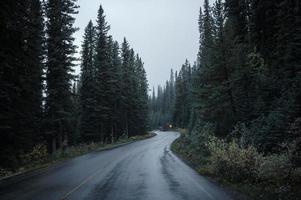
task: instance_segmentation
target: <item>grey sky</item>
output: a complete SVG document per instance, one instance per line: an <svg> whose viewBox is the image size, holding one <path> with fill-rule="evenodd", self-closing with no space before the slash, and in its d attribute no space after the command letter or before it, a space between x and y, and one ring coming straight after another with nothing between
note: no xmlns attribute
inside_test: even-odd
<svg viewBox="0 0 301 200"><path fill-rule="evenodd" d="M111 26L110 33L114 39L121 42L125 36L131 45L137 53L139 53L145 63L145 68L147 72L150 87L160 84L164 84L169 77L171 68L178 70L184 62L186 58L192 62L195 60L198 49L198 40L199 36L198 29L198 17L200 5L203 5L203 0L79 0L80 9L75 25L81 29L75 35L76 39L76 43L79 47L82 40L83 32L85 27L91 18L95 22L99 5L102 4L108 22Z"/></svg>

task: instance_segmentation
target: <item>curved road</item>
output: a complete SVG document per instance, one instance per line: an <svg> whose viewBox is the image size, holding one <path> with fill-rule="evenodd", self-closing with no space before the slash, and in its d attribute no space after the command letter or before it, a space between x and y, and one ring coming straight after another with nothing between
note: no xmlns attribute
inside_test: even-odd
<svg viewBox="0 0 301 200"><path fill-rule="evenodd" d="M10 183L5 183L0 184L0 200L12 199L29 200L61 200L65 199L76 200L160 200L226 200L230 199L222 189L198 175L171 152L170 145L179 135L177 132L157 132L157 136L146 140L140 141L111 150L91 153L54 166L40 172L36 172L21 179L17 177L16 180L11 180Z"/></svg>

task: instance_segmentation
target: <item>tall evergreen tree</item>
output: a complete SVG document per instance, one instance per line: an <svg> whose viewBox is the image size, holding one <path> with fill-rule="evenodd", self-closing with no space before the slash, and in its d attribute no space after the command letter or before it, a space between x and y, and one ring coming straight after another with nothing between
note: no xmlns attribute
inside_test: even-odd
<svg viewBox="0 0 301 200"><path fill-rule="evenodd" d="M96 86L97 115L98 126L97 131L99 135L93 140L98 141L104 141L109 139L110 127L110 118L109 120L110 112L109 101L111 96L110 87L111 76L110 69L110 51L108 41L108 32L110 28L106 22L103 8L100 6L98 13L96 31L97 35L96 54L96 82L97 88Z"/></svg>
<svg viewBox="0 0 301 200"><path fill-rule="evenodd" d="M137 86L138 93L137 100L137 107L138 113L136 122L137 130L137 134L144 135L148 127L148 84L146 74L146 72L144 68L144 64L138 54L137 53L136 60L136 75L138 79Z"/></svg>
<svg viewBox="0 0 301 200"><path fill-rule="evenodd" d="M43 66L42 62L43 58L43 23L41 6L40 1L36 0L30 1L5 1L1 2L1 18L0 22L1 30L1 34L0 38L1 42L0 54L1 58L0 65L0 86L1 84L0 99L1 103L0 110L1 154L0 155L1 163L0 167L9 168L13 168L18 165L20 154L30 151L34 145L41 141L40 126L40 122L42 115L42 76Z"/></svg>
<svg viewBox="0 0 301 200"><path fill-rule="evenodd" d="M144 71L143 63L140 57L135 55L134 49L131 49L126 39L124 39L121 50L121 58L122 62L121 77L122 82L121 87L122 101L121 99L122 121L123 133L127 136L131 136L139 134L143 134L146 132L147 124L147 107L148 102L147 99L148 87L145 70Z"/></svg>
<svg viewBox="0 0 301 200"><path fill-rule="evenodd" d="M107 103L109 110L109 125L107 131L108 135L109 133L111 135L109 137L111 142L114 142L120 135L121 130L120 117L121 91L121 59L119 55L119 46L118 42L114 42L111 36L110 36L108 41L108 45L110 56L110 63L108 71L109 75L108 86L107 90L109 90L107 93L106 97Z"/></svg>
<svg viewBox="0 0 301 200"><path fill-rule="evenodd" d="M127 96L128 118L128 124L129 136L132 136L137 134L137 125L138 121L137 121L139 113L138 106L138 79L136 65L135 51L131 48L129 51L128 73L128 80L129 86L128 88L129 96Z"/></svg>
<svg viewBox="0 0 301 200"><path fill-rule="evenodd" d="M73 43L74 39L72 35L77 29L72 26L75 20L74 15L78 13L77 10L76 0L49 0L46 5L47 23L47 83L46 92L47 96L46 101L46 119L47 129L46 134L51 152L55 152L57 148L61 148L64 140L67 140L66 136L68 135L71 129L70 124L72 106L71 95L71 80L74 78L72 74L75 60L74 53L76 52L76 48Z"/></svg>
<svg viewBox="0 0 301 200"><path fill-rule="evenodd" d="M17 91L20 90L16 82L19 77L16 72L17 67L15 66L20 66L20 61L14 57L19 58L20 54L20 46L17 44L21 44L22 28L21 30L15 19L18 19L19 12L20 6L18 1L1 1L0 24L0 38L1 42L0 53L1 58L0 61L0 113L1 149L0 153L1 161L1 168L15 167L17 161L16 156L17 152L13 145L15 137L14 136L14 125L15 113L13 109L14 102L18 95Z"/></svg>
<svg viewBox="0 0 301 200"><path fill-rule="evenodd" d="M176 92L176 97L174 115L174 122L177 126L181 128L188 127L189 122L191 114L192 106L192 81L191 66L187 59L184 65L183 65L179 74L177 77L175 86Z"/></svg>
<svg viewBox="0 0 301 200"><path fill-rule="evenodd" d="M129 118L130 112L131 106L130 108L131 90L131 79L132 77L130 69L130 61L131 57L129 44L128 43L126 39L124 37L124 40L122 44L122 56L121 54L122 60L122 89L121 87L122 95L122 109L123 117L122 115L123 129L123 134L129 136Z"/></svg>
<svg viewBox="0 0 301 200"><path fill-rule="evenodd" d="M82 55L81 74L80 99L81 111L80 130L81 138L85 141L90 141L97 136L97 125L98 123L96 115L97 115L96 106L97 106L96 101L95 95L96 85L96 72L95 63L96 37L95 28L91 20L85 29L84 39L82 47Z"/></svg>
<svg viewBox="0 0 301 200"><path fill-rule="evenodd" d="M201 58L209 58L210 63L206 63L201 60L201 66L199 70L199 77L200 85L195 84L193 90L199 95L199 102L195 103L202 109L198 109L198 114L205 122L214 124L216 128L216 133L220 135L228 133L232 128L236 110L231 83L230 72L231 70L227 61L227 49L224 38L224 32L225 16L224 7L222 1L217 0L212 9L212 13L205 12L208 16L202 18L207 19L212 19L211 31L207 31L209 26L204 26L204 29L201 33L204 40L201 45L204 50L201 50ZM207 5L205 3L205 10L208 10ZM209 38L210 43L206 42L207 38ZM206 20L203 24L207 24Z"/></svg>
<svg viewBox="0 0 301 200"><path fill-rule="evenodd" d="M41 2L38 0L33 0L28 2L27 3L27 8L26 12L27 24L24 31L24 45L23 49L25 54L24 63L26 66L24 77L22 85L23 89L23 102L25 103L23 107L25 113L23 121L25 123L23 131L29 134L27 137L32 139L32 144L36 144L42 141L43 137L41 132L42 112L42 103L43 77L44 62L43 64L44 56L44 31L43 16Z"/></svg>
<svg viewBox="0 0 301 200"><path fill-rule="evenodd" d="M213 64L215 54L214 49L215 51L214 44L215 46L214 35L215 31L214 26L214 20L212 14L213 10L211 6L209 5L209 1L204 1L204 14L200 11L199 23L200 35L200 44L199 57L200 57L198 73L198 77L196 78L197 84L195 84L194 92L196 95L196 99L195 105L198 109L198 115L204 120L211 121L212 119L210 108L214 107L212 100L210 95L213 95L213 91L214 83L212 79L214 75L214 71Z"/></svg>

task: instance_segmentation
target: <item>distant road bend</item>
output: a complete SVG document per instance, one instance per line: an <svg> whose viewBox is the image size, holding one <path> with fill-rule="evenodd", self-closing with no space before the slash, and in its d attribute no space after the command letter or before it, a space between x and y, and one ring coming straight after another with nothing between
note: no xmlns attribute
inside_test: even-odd
<svg viewBox="0 0 301 200"><path fill-rule="evenodd" d="M200 176L173 154L170 149L170 145L179 135L179 133L173 132L157 132L157 136L146 140L140 141L111 150L91 153L54 166L33 175L28 175L24 178L6 183L0 183L0 199L3 200L66 200L122 200L227 200L231 199L222 189Z"/></svg>

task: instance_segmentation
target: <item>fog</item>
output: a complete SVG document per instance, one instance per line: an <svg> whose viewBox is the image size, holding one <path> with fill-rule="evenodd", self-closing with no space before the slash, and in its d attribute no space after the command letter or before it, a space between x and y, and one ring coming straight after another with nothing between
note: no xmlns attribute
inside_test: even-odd
<svg viewBox="0 0 301 200"><path fill-rule="evenodd" d="M199 36L198 29L198 18L200 5L203 5L203 0L100 0L78 0L80 6L79 13L76 17L76 21L75 25L81 29L75 34L76 40L76 44L80 47L84 30L90 19L95 21L100 3L105 11L107 21L111 25L111 29L109 33L117 41L122 42L123 38L127 38L131 46L142 58L145 64L145 68L147 72L150 88L159 84L164 84L170 75L170 69L179 70L186 58L192 62L197 58ZM76 72L79 73L79 67Z"/></svg>

